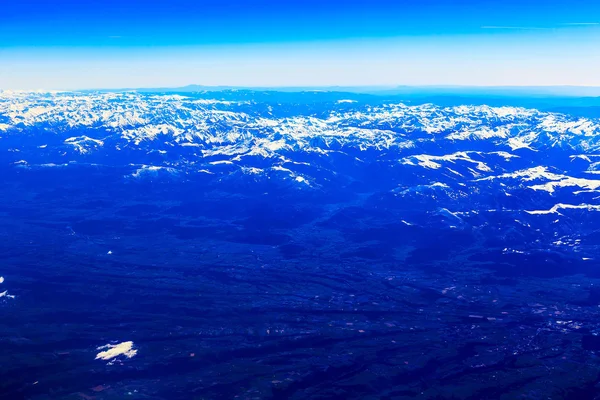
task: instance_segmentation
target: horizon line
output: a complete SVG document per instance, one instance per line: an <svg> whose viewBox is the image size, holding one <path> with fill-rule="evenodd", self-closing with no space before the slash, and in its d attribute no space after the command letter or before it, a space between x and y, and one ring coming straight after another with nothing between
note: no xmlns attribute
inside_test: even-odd
<svg viewBox="0 0 600 400"><path fill-rule="evenodd" d="M449 84L428 84L420 85L398 84L383 84L371 85L367 84L347 85L249 85L231 85L223 84L215 85L193 84L179 86L152 86L130 87L98 87L62 89L48 89L44 88L30 89L6 89L0 88L0 91L27 92L43 91L62 92L91 91L118 90L129 91L141 90L174 89L182 89L195 87L206 88L248 89L293 89L316 88L355 88L359 89L364 88L409 88L464 89L476 88L485 89L535 89L568 88L591 89L600 89L600 85L585 85L563 84L539 85L471 85Z"/></svg>
<svg viewBox="0 0 600 400"><path fill-rule="evenodd" d="M516 85L376 85L333 85L329 86L315 85L257 86L204 85L196 84L184 85L186 86L158 87L119 88L45 89L0 89L0 93L141 93L188 93L238 91L284 92L291 93L314 92L345 93L359 95L418 96L486 96L484 95L507 97L513 96L526 97L600 97L600 86L568 85L536 85L532 86Z"/></svg>

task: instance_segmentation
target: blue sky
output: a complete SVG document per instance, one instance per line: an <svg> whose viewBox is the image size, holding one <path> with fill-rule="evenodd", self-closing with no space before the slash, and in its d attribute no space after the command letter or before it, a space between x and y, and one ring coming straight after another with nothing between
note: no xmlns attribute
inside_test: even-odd
<svg viewBox="0 0 600 400"><path fill-rule="evenodd" d="M190 84L255 86L354 85L577 85L600 86L600 2L585 0L503 0L449 0L295 1L164 0L160 1L117 0L20 0L3 2L0 17L0 88L47 89L178 86Z"/></svg>

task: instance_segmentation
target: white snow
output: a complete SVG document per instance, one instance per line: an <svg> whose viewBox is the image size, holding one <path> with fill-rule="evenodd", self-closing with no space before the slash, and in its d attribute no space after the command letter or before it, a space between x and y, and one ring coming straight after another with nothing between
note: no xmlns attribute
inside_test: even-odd
<svg viewBox="0 0 600 400"><path fill-rule="evenodd" d="M509 138L507 142L512 151L524 148L529 149L531 149L530 145L526 143L520 138Z"/></svg>
<svg viewBox="0 0 600 400"><path fill-rule="evenodd" d="M328 145L334 140L343 145L349 144L360 149L375 148L379 149L390 148L406 149L415 146L411 136L415 133L432 135L429 140L445 139L456 140L487 140L513 149L538 148L538 141L547 138L555 144L566 142L575 137L583 141L578 151L587 151L589 146L595 146L593 137L600 132L600 123L596 120L515 107L466 106L444 107L427 104L411 106L399 103L385 104L353 110L332 110L330 114L322 117L300 116L281 118L232 110L233 106L223 110L223 106L251 104L247 101L222 101L175 95L147 95L135 92L117 93L92 93L5 91L0 93L0 113L3 117L0 132L18 131L24 127L67 127L73 129L101 127L113 139L121 138L134 145L158 139L182 146L214 146L219 150L226 150L228 146L236 146L240 155L252 150L254 154L268 154L291 150L326 152L321 143ZM79 137L67 139L67 144L74 146L77 151L88 152L103 145L106 138ZM420 160L428 168L438 168L436 159ZM357 102L350 99L339 99L338 104ZM486 164L477 164L476 169L486 172ZM310 141L314 138L321 139L316 145Z"/></svg>
<svg viewBox="0 0 600 400"><path fill-rule="evenodd" d="M588 155L582 154L578 155L574 155L570 156L571 160L572 161L576 159L581 159L588 162L591 162L591 160Z"/></svg>
<svg viewBox="0 0 600 400"><path fill-rule="evenodd" d="M496 152L492 152L488 154L494 154L499 156L502 157L508 161L509 160L513 158L521 158L517 155L502 151L498 151Z"/></svg>
<svg viewBox="0 0 600 400"><path fill-rule="evenodd" d="M475 164L476 169L483 172L490 172L491 170L485 163L471 159L468 152L458 152L441 156L436 156L424 154L417 155L405 158L402 163L409 165L415 165L413 159L417 161L417 165L427 168L434 169L439 169L441 166L440 162L445 161L455 163L458 161L462 161ZM471 153L482 154L478 152L469 152ZM477 172L473 173L477 175Z"/></svg>
<svg viewBox="0 0 600 400"><path fill-rule="evenodd" d="M84 135L79 137L71 137L64 140L64 143L67 144L72 145L79 153L84 154L88 153L94 149L103 146L104 144L103 140L94 139Z"/></svg>
<svg viewBox="0 0 600 400"><path fill-rule="evenodd" d="M454 140L465 140L473 138L482 140L496 137L503 138L507 137L509 133L507 129L503 127L499 127L494 129L484 126L477 129L473 130L466 129L461 131L454 132L446 137L447 139Z"/></svg>
<svg viewBox="0 0 600 400"><path fill-rule="evenodd" d="M516 254L525 254L525 252L523 251L518 250L514 249L506 248L503 250L503 254L511 254L509 253Z"/></svg>
<svg viewBox="0 0 600 400"><path fill-rule="evenodd" d="M579 187L590 190L595 190L600 188L600 180L592 180L580 178L568 177L564 177L564 179L559 180L537 185L530 186L530 189L548 191L546 192L553 193L556 188L567 187Z"/></svg>
<svg viewBox="0 0 600 400"><path fill-rule="evenodd" d="M141 165L135 172L130 175L135 178L140 178L146 175L156 175L159 171L163 171L167 172L171 174L175 174L178 172L175 168L159 166L147 165Z"/></svg>
<svg viewBox="0 0 600 400"><path fill-rule="evenodd" d="M520 170L495 176L491 176L479 179L480 181L487 180L501 179L514 178L522 178L523 181L530 181L540 179L552 180L554 181L559 180L566 177L564 175L558 174L553 173L548 171L547 167L543 166L538 166L522 170Z"/></svg>
<svg viewBox="0 0 600 400"><path fill-rule="evenodd" d="M535 215L554 214L560 214L559 210L566 209L581 209L591 211L600 211L600 205L596 205L584 204L576 205L564 204L561 203L554 205L551 209L547 210L540 210L526 211L527 213Z"/></svg>
<svg viewBox="0 0 600 400"><path fill-rule="evenodd" d="M451 217L459 221L463 222L462 218L460 218L457 214L459 213L456 213L452 212L445 208L440 208L439 210L438 208L438 213L442 215L447 217Z"/></svg>
<svg viewBox="0 0 600 400"><path fill-rule="evenodd" d="M263 169L258 168L254 167L242 167L241 170L245 173L250 174L259 175L263 173Z"/></svg>
<svg viewBox="0 0 600 400"><path fill-rule="evenodd" d="M348 156L362 163L370 153L381 152L384 163L391 161L429 169L422 173L424 183L431 182L430 188L457 189L452 194L448 189L444 195L455 201L461 191L477 193L478 187L470 180L514 179L518 181L501 182L503 196L517 195L514 186L538 191L535 198L569 187L582 188L572 193L579 196L600 189L600 181L569 176L577 174L532 163L550 146L566 150L572 159L593 160L600 155L600 120L514 107L466 106L442 107L431 104L409 105L398 103L359 107L333 107L327 114L276 117L277 113L259 112L250 107L238 107L252 102L208 100L176 95L150 95L138 93L97 93L0 91L0 133L3 137L33 127L48 131L48 135L62 135L66 132L86 132L83 136L69 137L58 149L63 157L45 161L65 160L65 164L41 164L46 167L68 166L72 151L63 151L70 148L81 154L114 149L128 151L147 150L153 140L160 150L149 150L154 156L168 154L174 157L157 157L156 165L136 165L132 177L189 171L211 174L240 172L287 179L316 187L320 181L310 175L310 167L289 154L303 152L315 157ZM55 144L44 139L37 144L40 149L49 148L48 154L53 153ZM588 174L600 174L600 167L590 162ZM22 161L22 168L40 168ZM177 160L179 150L190 155ZM219 164L235 165L235 168L217 168ZM507 151L477 151L473 149L501 149ZM339 104L356 102L341 98ZM435 178L427 180L426 173L431 173ZM433 151L439 155L418 154ZM540 153L529 153L521 149L529 149ZM299 163L309 167L297 169ZM441 151L451 148L448 155ZM20 151L32 150L23 146ZM331 170L332 174L343 172Z"/></svg>

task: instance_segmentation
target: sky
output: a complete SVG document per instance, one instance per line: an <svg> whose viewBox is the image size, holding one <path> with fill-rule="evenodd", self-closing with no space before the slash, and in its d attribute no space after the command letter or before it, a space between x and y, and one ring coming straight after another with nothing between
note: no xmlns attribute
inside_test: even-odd
<svg viewBox="0 0 600 400"><path fill-rule="evenodd" d="M82 89L186 86L190 84L240 86L387 86L400 85L535 86L558 85L600 86L600 6L600 2L589 0L362 0L302 0L269 1L265 0L144 0L0 0L0 89Z"/></svg>

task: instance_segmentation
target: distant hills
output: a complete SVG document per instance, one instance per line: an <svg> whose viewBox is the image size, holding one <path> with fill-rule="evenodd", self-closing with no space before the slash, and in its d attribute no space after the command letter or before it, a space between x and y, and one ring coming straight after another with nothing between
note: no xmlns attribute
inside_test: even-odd
<svg viewBox="0 0 600 400"><path fill-rule="evenodd" d="M189 92L207 92L237 90L292 92L315 91L326 91L383 95L417 95L432 96L447 95L454 96L458 95L469 96L477 95L486 96L493 96L562 97L600 97L600 87L586 86L466 86L441 85L427 86L392 85L388 86L286 86L276 87L258 86L254 87L232 86L211 86L195 84L179 87L133 88L101 89L92 89L88 91L115 92L129 91L144 92L174 92L178 93Z"/></svg>
<svg viewBox="0 0 600 400"><path fill-rule="evenodd" d="M323 93L310 101L329 101L331 93L343 93L356 99L390 102L397 101L413 104L431 103L442 106L473 105L508 106L535 108L543 111L564 113L583 117L600 118L600 87L564 86L483 86L479 87L442 85L438 86L350 86L258 87L210 86L194 84L180 87L104 89L79 91L85 93L101 92L106 93L135 92L140 93L171 93L204 95L213 98L227 98L245 96L255 98L261 93L269 98L276 93L282 102L290 98L280 94L307 93Z"/></svg>

